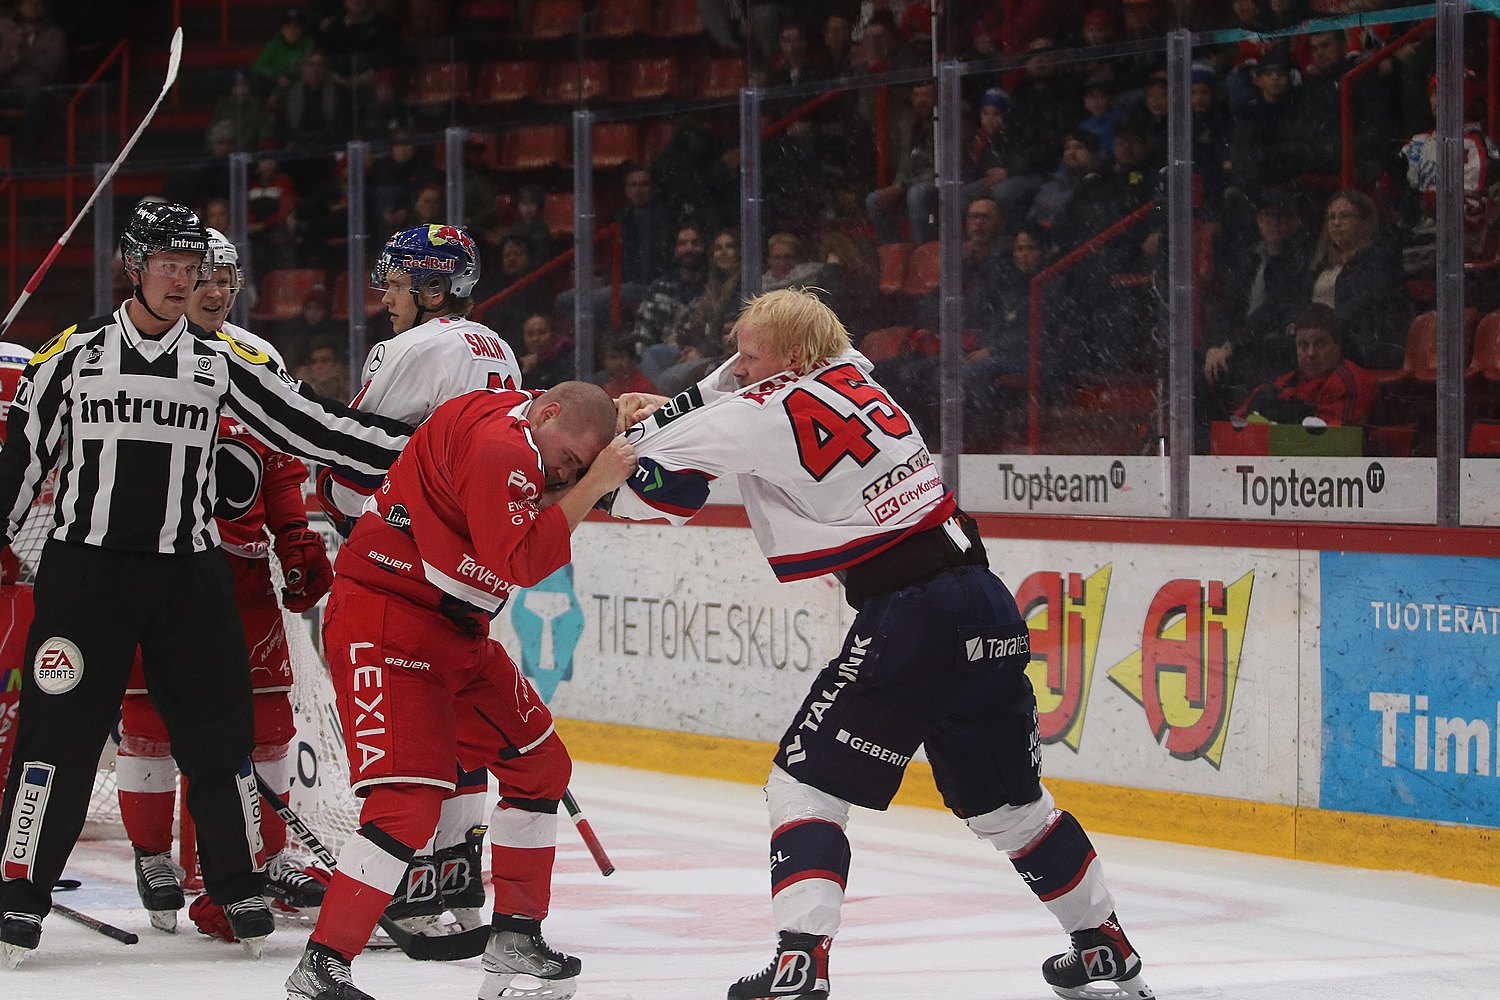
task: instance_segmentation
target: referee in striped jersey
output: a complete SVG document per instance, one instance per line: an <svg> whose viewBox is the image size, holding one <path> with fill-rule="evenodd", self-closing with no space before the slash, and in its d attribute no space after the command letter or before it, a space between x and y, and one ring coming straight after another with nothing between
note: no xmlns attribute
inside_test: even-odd
<svg viewBox="0 0 1500 1000"><path fill-rule="evenodd" d="M189 294L211 269L206 230L195 214L178 204L138 206L120 240L124 267L135 294L112 314L69 326L31 358L16 392L0 462L0 534L13 539L50 469L60 465L52 527L35 584L35 616L27 640L18 730L0 818L0 957L11 967L36 948L52 889L83 826L101 748L118 713L135 650L139 646L151 695L169 731L173 754L190 782L186 801L198 826L204 885L253 955L274 924L262 897L259 801L251 768L252 700L246 638L235 605L235 587L213 522L215 445L221 414L232 415L273 448L327 464L357 480L378 480L397 456L411 428L319 398L279 369L267 355L220 332L204 331L184 318Z"/></svg>

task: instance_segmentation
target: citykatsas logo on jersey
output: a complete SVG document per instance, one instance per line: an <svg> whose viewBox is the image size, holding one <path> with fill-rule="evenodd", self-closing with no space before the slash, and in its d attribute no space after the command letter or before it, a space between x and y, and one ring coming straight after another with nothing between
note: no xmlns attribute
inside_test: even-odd
<svg viewBox="0 0 1500 1000"><path fill-rule="evenodd" d="M1108 677L1144 709L1153 737L1176 758L1184 760L1205 759L1216 768L1221 766L1246 629L1254 578L1252 571L1229 585L1217 580L1175 579L1164 584L1154 596L1143 623L1140 647L1109 670Z"/></svg>
<svg viewBox="0 0 1500 1000"><path fill-rule="evenodd" d="M1112 571L1108 563L1085 579L1082 574L1042 571L1029 575L1016 592L1016 600L1030 632L1032 658L1027 671L1036 695L1040 740L1046 744L1061 742L1075 752L1079 751Z"/></svg>

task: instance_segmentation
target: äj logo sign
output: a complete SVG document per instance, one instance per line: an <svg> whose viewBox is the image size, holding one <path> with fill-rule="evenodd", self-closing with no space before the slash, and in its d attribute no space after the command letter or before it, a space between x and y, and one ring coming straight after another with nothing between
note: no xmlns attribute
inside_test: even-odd
<svg viewBox="0 0 1500 1000"><path fill-rule="evenodd" d="M1253 571L1228 586L1222 582L1176 579L1164 584L1154 596L1142 627L1141 647L1109 670L1108 677L1144 708L1151 733L1174 757L1184 760L1206 759L1215 768L1221 767L1232 703L1240 665L1254 577Z"/></svg>
<svg viewBox="0 0 1500 1000"><path fill-rule="evenodd" d="M1032 659L1027 671L1037 697L1040 739L1045 744L1061 742L1077 753L1080 745L1112 570L1107 564L1086 578L1081 573L1036 572L1025 579L1015 596L1030 633Z"/></svg>

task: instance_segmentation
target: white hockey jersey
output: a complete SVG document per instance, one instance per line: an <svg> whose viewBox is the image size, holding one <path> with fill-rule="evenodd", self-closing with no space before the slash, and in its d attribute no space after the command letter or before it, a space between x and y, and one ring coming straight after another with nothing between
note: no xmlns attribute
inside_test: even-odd
<svg viewBox="0 0 1500 1000"><path fill-rule="evenodd" d="M783 581L806 579L845 569L880 552L913 533L940 525L957 507L914 423L871 377L871 362L852 349L805 376L786 372L749 387L737 388L731 373L737 356L626 434L638 452L639 467L613 501L611 514L637 520L660 518L682 524L704 506L711 479L735 473L755 537L777 577Z"/></svg>
<svg viewBox="0 0 1500 1000"><path fill-rule="evenodd" d="M476 389L519 389L522 376L514 351L500 336L486 326L463 317L449 316L430 320L373 347L364 366L364 384L350 405L358 410L373 412L415 425L425 420L439 404ZM328 490L340 511L354 518L363 510L369 494L335 478Z"/></svg>

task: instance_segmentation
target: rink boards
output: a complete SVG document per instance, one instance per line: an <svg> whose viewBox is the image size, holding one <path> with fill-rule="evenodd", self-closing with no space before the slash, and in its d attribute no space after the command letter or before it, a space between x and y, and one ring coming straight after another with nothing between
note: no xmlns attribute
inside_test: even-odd
<svg viewBox="0 0 1500 1000"><path fill-rule="evenodd" d="M1371 867L1406 869L1500 885L1500 871L1473 862L1500 846L1500 656L1500 562L1486 555L1492 540L1476 531L1042 517L982 516L992 565L1012 589L1031 629L1045 777L1061 802L1102 831ZM689 528L590 521L578 530L573 570L517 597L496 628L549 701L574 752L580 759L758 782L813 676L837 647L853 616L832 579L777 584L737 508L712 508ZM940 806L926 764L914 762L899 801Z"/></svg>

